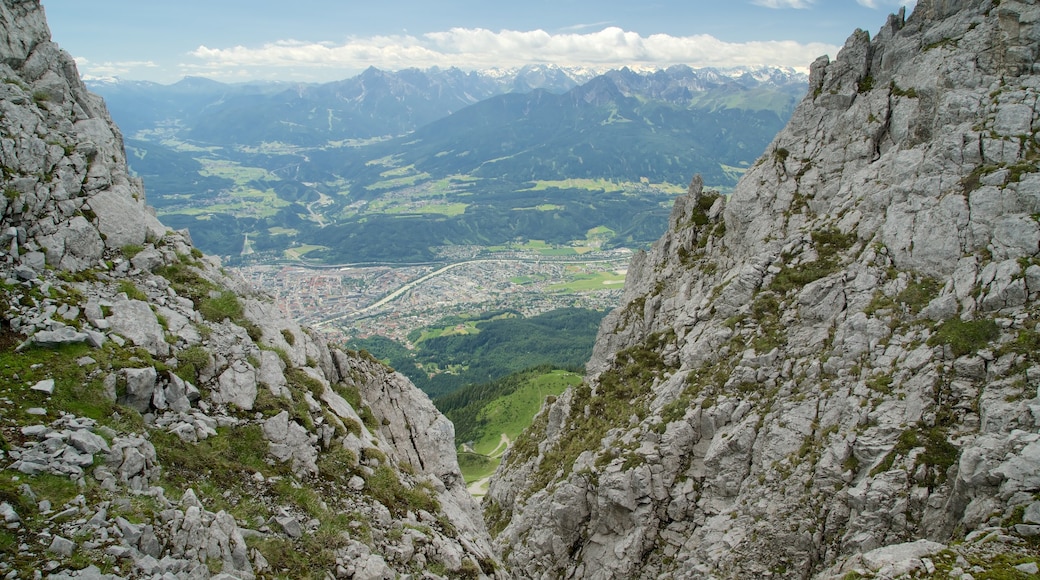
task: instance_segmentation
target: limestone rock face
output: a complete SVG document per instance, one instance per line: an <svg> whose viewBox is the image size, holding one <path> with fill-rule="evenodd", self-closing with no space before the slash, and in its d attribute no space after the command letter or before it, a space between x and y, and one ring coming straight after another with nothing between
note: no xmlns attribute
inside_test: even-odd
<svg viewBox="0 0 1040 580"><path fill-rule="evenodd" d="M836 58L813 62L808 93L784 129L727 199L706 190L698 178L675 204L669 230L650 250L632 259L622 306L605 318L584 383L549 405L507 455L484 501L487 523L517 577L689 577L708 578L876 576L928 573L948 544L969 562L1016 550L1016 538L1034 531L1020 516L1037 494L1040 367L1036 273L1040 264L1040 120L1036 105L1040 96L1040 8L1035 1L919 0L912 15L892 15L876 35L855 31ZM982 538L1003 538L986 557Z"/></svg>
<svg viewBox="0 0 1040 580"><path fill-rule="evenodd" d="M187 233L166 230L145 204L143 184L128 174L122 139L100 99L85 90L71 58L52 43L39 0L6 0L0 4L0 189L0 384L2 388L0 470L20 487L0 507L9 534L19 540L11 551L0 553L0 573L12 577L41 571L50 577L197 578L311 577L318 570L334 577L395 577L434 567L459 576L495 576L496 561L476 503L466 494L455 457L452 426L410 382L368 358L331 347L322 336L287 319L271 301L194 248Z"/></svg>

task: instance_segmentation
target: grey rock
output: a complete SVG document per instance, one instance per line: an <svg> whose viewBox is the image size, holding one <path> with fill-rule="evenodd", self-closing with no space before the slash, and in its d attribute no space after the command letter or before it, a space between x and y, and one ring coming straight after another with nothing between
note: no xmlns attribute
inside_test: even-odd
<svg viewBox="0 0 1040 580"><path fill-rule="evenodd" d="M111 309L111 315L105 319L112 331L118 333L135 344L144 348L154 355L163 356L169 354L169 345L165 340L165 333L148 303L142 301L128 299L122 296L112 302Z"/></svg>
<svg viewBox="0 0 1040 580"><path fill-rule="evenodd" d="M47 249L46 259L47 263L63 269L78 271L89 268L96 264L101 257L104 249L104 243L96 227L81 216L75 216L59 224L55 232L47 236L41 236L40 244Z"/></svg>
<svg viewBox="0 0 1040 580"><path fill-rule="evenodd" d="M252 410L257 394L257 379L255 370L245 362L239 361L229 366L218 378L219 389L213 398L215 402L232 404L243 410Z"/></svg>
<svg viewBox="0 0 1040 580"><path fill-rule="evenodd" d="M82 453L92 455L101 451L106 452L110 450L108 443L105 439L98 435L88 431L80 430L72 433L69 438L69 443Z"/></svg>
<svg viewBox="0 0 1040 580"><path fill-rule="evenodd" d="M1024 574L1029 575L1036 575L1040 570L1040 566L1035 562L1030 562L1026 563L1020 564L1014 566L1015 569Z"/></svg>
<svg viewBox="0 0 1040 580"><path fill-rule="evenodd" d="M2 502L0 505L0 517L2 517L5 523L11 524L9 523L19 522L21 519L11 505L6 502Z"/></svg>
<svg viewBox="0 0 1040 580"><path fill-rule="evenodd" d="M91 381L100 380L103 395L143 414L145 433L131 435L50 409L60 417L49 425L33 426L4 451L5 467L26 474L52 473L88 488L87 475L105 491L101 495L85 493L47 515L52 550L38 576L108 578L95 568L64 572L76 547L56 538L83 538L82 552L120 559L119 574L134 577L207 578L214 564L223 570L221 577L254 578L252 565L269 567L261 553L247 549L243 531L230 513L206 511L193 492L185 492L179 505L171 504L156 485L162 468L150 439L167 430L193 442L217 434L216 429L263 421L264 432L271 440L271 461L288 461L297 480L314 476L322 449L350 448L360 456L365 449L378 449L405 486L428 486L445 509L396 519L386 506L346 489L326 499L330 510L351 509L377 523L371 534L380 552L363 551L338 550L339 567L359 577L398 577L435 562L447 562L454 570L463 563L494 557L476 507L459 480L449 423L401 376L384 395L402 398L401 407L380 400L389 420L413 421L414 426L380 432L342 433L347 419L362 424L355 410L338 395L325 398L308 394L286 403L311 415L315 425L311 430L285 415L268 418L251 413L260 382L279 398L292 399L282 358L259 347L284 349L289 361L335 395L332 386L346 379L376 383L386 378L386 371L332 350L320 335L301 328L264 300L255 300L246 281L219 268L219 261L204 257L194 269L217 288L241 292L247 317L263 331L258 342L235 324L214 323L205 340L213 361L199 374L205 393L179 377L150 368L96 368L93 362L76 361ZM167 232L145 204L143 184L126 167L124 142L99 98L88 93L76 73L74 60L51 42L40 3L19 0L0 4L0 65L8 82L0 83L0 152L8 179L9 196L0 196L0 274L14 294L26 288L46 298L12 302L11 327L41 346L83 342L99 348L111 340L117 348L140 347L171 366L171 342L178 349L202 343L200 314L187 296L178 296L169 281L157 275L158 267L194 253L188 234ZM409 533L410 545L398 549L390 532L404 520L430 525L429 535ZM119 282L131 282L147 296L139 301L117 292ZM130 260L113 258L129 244L145 247ZM67 303L76 293L60 293L53 299L51 288L88 295L84 304ZM89 269L91 276L72 282L63 273ZM257 476L246 483L265 488L276 480ZM155 510L138 511L132 498L144 498ZM316 529L320 522L313 518L299 528L301 535ZM460 532L449 536L437 522L445 519ZM340 374L354 364L370 375ZM29 554L34 549L27 537L18 550ZM293 332L294 345L286 344L282 330ZM408 407L414 399L422 406L410 417ZM370 476L373 466L351 466ZM9 528L21 532L20 521L8 521ZM391 558L390 554L409 554L408 561ZM397 471L399 465L414 465L418 469ZM261 358L260 370L246 362ZM36 504L49 511L45 499Z"/></svg>
<svg viewBox="0 0 1040 580"><path fill-rule="evenodd" d="M166 230L155 217L145 210L142 196L141 200L134 200L130 186L117 184L110 189L101 191L91 197L89 202L90 208L98 217L98 230L105 235L105 244L107 248L118 249L128 245L144 245L147 239L161 237Z"/></svg>
<svg viewBox="0 0 1040 580"><path fill-rule="evenodd" d="M302 537L303 533L302 527L296 518L286 513L275 516L275 522L281 527L285 534L294 539Z"/></svg>
<svg viewBox="0 0 1040 580"><path fill-rule="evenodd" d="M62 326L54 330L43 330L35 333L32 338L32 342L41 347L50 348L59 347L63 345L84 343L90 341L91 337L86 332L78 332L75 328L68 326Z"/></svg>
<svg viewBox="0 0 1040 580"><path fill-rule="evenodd" d="M278 461L289 462L294 473L302 474L316 474L318 471L316 463L317 459L317 452L314 446L316 438L311 435L300 425L290 419L287 411L283 411L263 423L263 432L269 443L269 452Z"/></svg>
<svg viewBox="0 0 1040 580"><path fill-rule="evenodd" d="M179 412L186 412L191 409L191 403L199 398L199 392L192 384L185 381L175 374L171 372L167 377L169 386L165 387L164 396L166 403L171 410Z"/></svg>
<svg viewBox="0 0 1040 580"><path fill-rule="evenodd" d="M31 390L42 392L48 395L53 395L55 387L55 383L54 379L46 379L41 381L40 381L31 387Z"/></svg>
<svg viewBox="0 0 1040 580"><path fill-rule="evenodd" d="M47 550L59 556L67 557L72 555L76 548L75 542L60 536L54 536Z"/></svg>
<svg viewBox="0 0 1040 580"><path fill-rule="evenodd" d="M983 528L997 514L1033 502L1040 464L1033 386L1026 371L998 355L999 346L1014 343L1035 314L1040 275L1033 264L1040 242L1038 175L1029 153L1040 83L1035 63L1040 11L1033 3L920 0L910 18L894 14L876 35L854 32L835 59L822 58L812 65L809 92L796 108L789 124L725 200L695 223L689 214L706 194L699 179L675 202L667 233L630 264L621 306L604 319L587 368L586 389L567 392L545 410L535 439L523 441L524 457L508 457L492 480L484 505L501 514L496 545L509 553L505 566L517 577L767 577L780 568L808 577L928 575L934 543ZM616 381L639 366L630 356L651 346L658 369L627 385L643 393L627 401L641 412L600 418L604 436L575 450L575 432L611 398ZM997 321L998 336L976 355L951 357L953 349L934 339L938 321ZM928 464L929 446L921 440L940 419L952 463ZM547 464L562 446L569 452L568 465ZM772 364L758 364L758 357L775 349ZM1024 535L1036 524L1026 522L1014 528ZM374 409L379 396L362 390Z"/></svg>
<svg viewBox="0 0 1040 580"><path fill-rule="evenodd" d="M1023 521L1028 524L1040 524L1040 502L1032 502L1025 508L1023 515Z"/></svg>
<svg viewBox="0 0 1040 580"><path fill-rule="evenodd" d="M134 268L146 271L151 271L163 265L164 261L163 255L153 247L150 246L139 252L130 260Z"/></svg>
<svg viewBox="0 0 1040 580"><path fill-rule="evenodd" d="M147 412L151 406L156 387L157 373L153 367L123 369L121 372L126 380L125 394L119 401L141 413Z"/></svg>

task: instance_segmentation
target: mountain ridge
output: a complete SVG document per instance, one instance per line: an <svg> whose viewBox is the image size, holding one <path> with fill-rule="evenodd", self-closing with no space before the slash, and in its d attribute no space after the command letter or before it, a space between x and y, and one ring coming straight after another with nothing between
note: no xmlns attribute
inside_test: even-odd
<svg viewBox="0 0 1040 580"><path fill-rule="evenodd" d="M548 404L527 434L507 453L483 503L489 528L511 572L524 577L895 578L1036 573L1038 418L1037 300L1040 296L1040 174L1037 166L1038 8L1035 2L921 0L911 16L893 14L875 36L856 30L834 61L822 57L811 68L809 90L784 128L726 200L695 179L673 209L666 235L631 262L621 306L604 319L583 384Z"/></svg>
<svg viewBox="0 0 1040 580"><path fill-rule="evenodd" d="M39 0L7 0L0 9L0 154L4 194L0 199L0 388L3 403L0 413L0 571L10 577L88 578L244 578L335 574L339 577L382 578L428 569L447 575L495 575L496 562L476 506L466 491L454 452L454 428L412 384L369 356L330 346L323 336L284 317L272 302L194 247L187 233L166 229L146 204L142 182L129 174L122 139L102 100L85 89L71 57L52 42Z"/></svg>

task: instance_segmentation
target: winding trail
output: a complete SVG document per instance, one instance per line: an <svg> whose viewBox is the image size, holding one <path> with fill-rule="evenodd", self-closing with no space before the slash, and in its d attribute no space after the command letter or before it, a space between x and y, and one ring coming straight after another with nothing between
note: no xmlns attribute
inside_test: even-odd
<svg viewBox="0 0 1040 580"><path fill-rule="evenodd" d="M467 490L470 495L477 499L483 498L487 494L491 477L490 475L471 482L467 487ZM511 445L511 440L505 433L501 433L499 445L486 455L492 459L500 459Z"/></svg>

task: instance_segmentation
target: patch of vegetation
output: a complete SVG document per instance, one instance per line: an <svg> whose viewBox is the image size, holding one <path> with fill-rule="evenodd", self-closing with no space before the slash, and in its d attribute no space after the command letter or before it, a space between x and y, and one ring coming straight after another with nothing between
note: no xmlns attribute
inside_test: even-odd
<svg viewBox="0 0 1040 580"><path fill-rule="evenodd" d="M379 422L369 407L365 405L361 396L360 391L357 386L341 383L333 387L334 391L345 399L358 414L362 421L369 429L373 431L379 428ZM320 396L319 392L316 396Z"/></svg>
<svg viewBox="0 0 1040 580"><path fill-rule="evenodd" d="M794 266L789 266L785 264L769 285L768 289L778 293L783 294L791 290L799 289L812 282L838 271L841 263L841 253L852 248L858 240L856 232L842 233L833 226L827 229L814 231L811 235L817 255L815 260Z"/></svg>
<svg viewBox="0 0 1040 580"><path fill-rule="evenodd" d="M936 331L928 340L928 346L942 345L950 347L954 356L958 357L973 354L979 350L986 347L1000 336L1000 328L993 319L981 319L966 321L957 318L953 318L943 322Z"/></svg>
<svg viewBox="0 0 1040 580"><path fill-rule="evenodd" d="M702 193L698 198L697 202L691 214L690 222L694 225L699 226L707 225L710 221L707 213L718 199L721 197L717 192L710 191ZM777 151L786 151L786 149L781 149Z"/></svg>
<svg viewBox="0 0 1040 580"><path fill-rule="evenodd" d="M890 374L882 374L873 376L867 380L866 384L870 389L883 394L890 394L892 391L892 384L895 378Z"/></svg>
<svg viewBox="0 0 1040 580"><path fill-rule="evenodd" d="M372 474L367 477L366 493L387 507L395 517L404 517L408 511L417 512L421 510L436 514L440 509L439 503L436 499L434 491L431 485L425 482L421 482L410 487L402 484L393 468L383 462Z"/></svg>
<svg viewBox="0 0 1040 580"><path fill-rule="evenodd" d="M268 463L268 443L259 424L246 424L237 426L217 428L217 435L195 443L186 443L175 435L161 430L152 430L150 434L159 462L163 466L162 479L180 490L189 487L199 488L199 481L204 480L213 485L218 492L239 487L244 474L259 472L267 476L286 474L285 467Z"/></svg>
<svg viewBox="0 0 1040 580"><path fill-rule="evenodd" d="M780 323L781 306L775 295L771 292L765 292L758 295L752 305L751 316L757 324L759 334L752 339L752 345L758 353L766 353L784 343L784 330Z"/></svg>
<svg viewBox="0 0 1040 580"><path fill-rule="evenodd" d="M497 444L500 434L504 433L512 439L518 437L525 426L529 425L547 396L558 396L569 386L574 386L581 382L581 377L577 373L553 368L548 365L542 365L487 383L468 386L434 400L435 405L456 427L456 444L473 443L485 440Z"/></svg>
<svg viewBox="0 0 1040 580"><path fill-rule="evenodd" d="M960 183L963 195L967 196L982 186L981 178L1007 168L1007 174L999 187L1005 187L1012 183L1019 183L1023 176L1030 173L1036 173L1039 169L1037 163L1037 153L1031 148L1027 155L1027 159L1020 160L1014 163L988 164L978 166L970 173L962 178Z"/></svg>
<svg viewBox="0 0 1040 580"><path fill-rule="evenodd" d="M482 512L488 531L492 538L495 538L507 527L511 520L512 512L504 510L497 502L489 498L482 505Z"/></svg>
<svg viewBox="0 0 1040 580"><path fill-rule="evenodd" d="M918 314L921 310L937 297L942 289L942 285L937 279L925 276L912 280L895 298L896 302L905 305L909 312L914 315Z"/></svg>
<svg viewBox="0 0 1040 580"><path fill-rule="evenodd" d="M922 47L922 52L924 52L935 49L948 47L952 48L956 48L959 42L955 39L946 37L936 41L928 44Z"/></svg>
<svg viewBox="0 0 1040 580"><path fill-rule="evenodd" d="M914 88L904 89L895 84L894 79L890 84L890 89L892 94L896 96L900 96L910 98L917 98L918 96Z"/></svg>
<svg viewBox="0 0 1040 580"><path fill-rule="evenodd" d="M529 481L528 494L545 487L554 481L567 477L573 468L574 462L583 451L596 451L611 426L625 423L628 417L633 416L642 419L646 417L648 401L654 383L672 368L661 355L664 346L676 339L673 332L651 334L642 344L619 351L611 368L601 373L595 388L585 382L574 389L567 429L553 447L548 449Z"/></svg>
<svg viewBox="0 0 1040 580"><path fill-rule="evenodd" d="M139 253L144 250L143 246L136 244L127 244L122 247L121 251L127 259L132 259Z"/></svg>
<svg viewBox="0 0 1040 580"><path fill-rule="evenodd" d="M174 369L174 373L183 380L194 384L198 382L199 373L210 364L210 356L208 351L203 347L199 345L194 345L177 352L176 357L179 365Z"/></svg>
<svg viewBox="0 0 1040 580"><path fill-rule="evenodd" d="M448 327L466 327L466 331L455 334L443 333L423 339L411 350L399 343L382 337L349 341L346 347L356 350L367 350L412 380L414 384L433 398L438 399L468 385L482 385L517 372L543 365L580 372L591 355L596 334L606 311L572 308L563 308L527 318L512 310L485 312L476 322L469 318L455 317L439 321L434 327L440 329ZM408 337L414 342L423 337L423 331L419 329ZM475 331L468 330L471 322Z"/></svg>
<svg viewBox="0 0 1040 580"><path fill-rule="evenodd" d="M244 311L237 294L231 291L224 291L215 297L207 297L201 300L198 308L204 319L213 322L220 322L226 318L234 321L242 317Z"/></svg>
<svg viewBox="0 0 1040 580"><path fill-rule="evenodd" d="M968 568L972 570L972 577L978 580L1025 580L1037 577L1020 571L1014 566L1040 561L1036 554L1028 551L1006 552L991 550L958 550L959 554L950 548L935 555L931 558L935 566L935 573L930 577L937 578L948 578L954 568ZM962 564L966 558L968 566Z"/></svg>
<svg viewBox="0 0 1040 580"><path fill-rule="evenodd" d="M507 466L520 465L538 456L540 443L545 440L546 430L548 423L548 412L546 408L534 418L531 423L514 442L504 459Z"/></svg>
<svg viewBox="0 0 1040 580"><path fill-rule="evenodd" d="M184 256L180 262L163 266L157 269L155 273L167 279L178 295L188 298L198 307L202 301L208 297L209 292L217 290L217 286L205 278L192 266L188 257Z"/></svg>
<svg viewBox="0 0 1040 580"><path fill-rule="evenodd" d="M906 430L901 433L891 451L884 457L880 463L871 470L870 475L874 476L891 469L897 457L905 457L914 449L923 448L923 451L916 456L914 468L923 465L928 467L925 484L931 489L945 482L947 477L947 470L958 461L960 451L956 446L949 442L947 431L939 426L920 426Z"/></svg>
<svg viewBox="0 0 1040 580"><path fill-rule="evenodd" d="M142 291L132 282L127 280L119 281L118 287L118 291L126 294L130 300L148 301L148 296Z"/></svg>
<svg viewBox="0 0 1040 580"><path fill-rule="evenodd" d="M307 533L295 540L272 535L247 542L262 553L272 569L278 571L278 577L320 580L327 577L327 570L336 568L336 550L346 545L348 536L347 532L358 533L349 526L355 519L350 514L332 513L323 510L318 518L321 523L313 533Z"/></svg>

